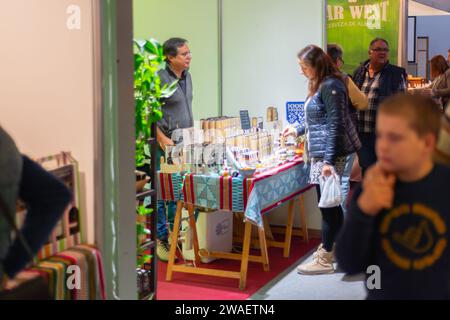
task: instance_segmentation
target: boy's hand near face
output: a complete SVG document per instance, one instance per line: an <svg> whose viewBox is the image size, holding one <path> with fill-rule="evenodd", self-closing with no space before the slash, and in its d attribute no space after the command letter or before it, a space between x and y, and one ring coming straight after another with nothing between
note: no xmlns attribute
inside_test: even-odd
<svg viewBox="0 0 450 320"><path fill-rule="evenodd" d="M357 201L359 207L366 215L375 216L382 210L391 208L393 204L394 194L394 187L396 179L394 174L385 172L378 163L367 170L366 174L363 181L362 186L363 191Z"/></svg>

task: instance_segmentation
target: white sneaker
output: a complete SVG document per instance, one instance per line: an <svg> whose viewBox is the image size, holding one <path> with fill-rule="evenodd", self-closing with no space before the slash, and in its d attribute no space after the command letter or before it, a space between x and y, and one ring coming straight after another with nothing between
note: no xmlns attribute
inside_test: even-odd
<svg viewBox="0 0 450 320"><path fill-rule="evenodd" d="M318 254L318 251L323 248L323 243L321 243L318 248L313 254L313 258L316 258ZM335 244L333 244L332 254L333 252L332 260L334 264L336 262L335 253Z"/></svg>
<svg viewBox="0 0 450 320"><path fill-rule="evenodd" d="M325 274L334 273L335 271L333 264L333 252L328 252L320 246L317 251L315 257L313 254L313 259L311 262L300 265L297 269L298 273L309 275Z"/></svg>
<svg viewBox="0 0 450 320"><path fill-rule="evenodd" d="M170 246L168 242L166 241L162 241L158 239L157 240L157 244L156 253L159 260L164 262L168 262L169 258ZM175 261L177 261L177 257L175 255Z"/></svg>

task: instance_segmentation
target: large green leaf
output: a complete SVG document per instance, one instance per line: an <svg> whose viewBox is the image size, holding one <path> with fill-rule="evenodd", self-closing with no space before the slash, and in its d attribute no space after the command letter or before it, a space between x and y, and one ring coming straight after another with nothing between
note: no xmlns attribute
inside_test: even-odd
<svg viewBox="0 0 450 320"><path fill-rule="evenodd" d="M146 41L144 47L145 51L155 56L156 58L159 54L159 48L158 43L153 39L151 39Z"/></svg>
<svg viewBox="0 0 450 320"><path fill-rule="evenodd" d="M144 61L144 57L142 55L138 54L134 54L134 70L138 70L140 68Z"/></svg>
<svg viewBox="0 0 450 320"><path fill-rule="evenodd" d="M146 229L142 224L138 223L136 225L136 231L137 235L141 235L146 234L145 229Z"/></svg>
<svg viewBox="0 0 450 320"><path fill-rule="evenodd" d="M161 44L156 39L152 38L149 39L151 40L149 40L157 50L157 52L155 54L159 56L163 56L163 49Z"/></svg>
<svg viewBox="0 0 450 320"><path fill-rule="evenodd" d="M140 50L142 50L146 42L145 40L136 40L136 39L133 41L135 46Z"/></svg>
<svg viewBox="0 0 450 320"><path fill-rule="evenodd" d="M153 209L151 208L147 208L143 205L140 205L137 210L139 215L142 216L146 216L152 213L153 211Z"/></svg>
<svg viewBox="0 0 450 320"><path fill-rule="evenodd" d="M151 132L150 129L151 131L150 125L146 124L148 125L146 126L144 131L145 133L144 135L145 139L151 138L150 137Z"/></svg>
<svg viewBox="0 0 450 320"><path fill-rule="evenodd" d="M174 94L178 87L177 88L178 82L178 80L176 80L170 84L171 85L167 87L166 85L164 86L161 92L161 97L164 98L168 98Z"/></svg>

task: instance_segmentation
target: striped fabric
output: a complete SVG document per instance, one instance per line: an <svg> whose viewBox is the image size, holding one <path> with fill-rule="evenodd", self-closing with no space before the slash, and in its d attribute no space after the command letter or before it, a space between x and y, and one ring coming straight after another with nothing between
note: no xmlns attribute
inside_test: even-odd
<svg viewBox="0 0 450 320"><path fill-rule="evenodd" d="M80 248L86 250L86 252L90 252L92 255L94 262L94 264L91 269L95 271L95 287L99 289L100 290L96 290L96 299L99 300L104 300L106 299L105 290L105 286L103 270L103 264L101 256L99 251L95 248L91 246L84 244L77 246Z"/></svg>
<svg viewBox="0 0 450 320"><path fill-rule="evenodd" d="M87 260L87 257L83 254L73 250L73 248L69 249L64 252L66 256L68 255L76 259L76 265L80 267L81 273L80 285L80 289L77 289L77 294L78 300L88 300L89 298L89 288L90 290L89 283L89 278L88 273L90 272L89 267Z"/></svg>
<svg viewBox="0 0 450 320"><path fill-rule="evenodd" d="M106 300L103 264L100 252L93 246L81 243L81 212L69 210L80 208L80 192L78 162L66 151L59 154L34 160L47 170L59 177L70 187L73 194L72 206L68 208L63 217L52 233L48 243L43 246L34 259L34 266L20 273L16 277L25 279L38 275L44 278L48 285L50 296L57 300ZM68 282L73 283L75 279L73 272L67 272L69 267L74 265L78 266L80 271L81 284L80 288L69 289ZM178 186L171 189L172 193L181 191L181 177L179 176ZM16 222L20 226L23 221L23 215L18 215L21 220Z"/></svg>
<svg viewBox="0 0 450 320"><path fill-rule="evenodd" d="M60 240L58 240L55 242L49 243L43 246L36 256L35 261L37 263L54 255L65 250L66 249L72 247L81 243L81 237L80 233L76 233Z"/></svg>
<svg viewBox="0 0 450 320"><path fill-rule="evenodd" d="M64 264L58 261L52 261L44 261L38 264L38 268L42 268L48 272L50 276L51 280L49 287L50 289L51 296L53 296L55 300L65 300L65 293L66 275L65 271L66 269Z"/></svg>
<svg viewBox="0 0 450 320"><path fill-rule="evenodd" d="M93 246L82 244L59 253L45 260L40 262L35 266L19 274L17 277L22 278L34 273L44 277L48 285L50 296L57 300L106 300L104 273L103 272L103 263L100 252ZM76 284L73 271L68 273L68 267L75 265L80 268L80 288L69 289L68 284Z"/></svg>
<svg viewBox="0 0 450 320"><path fill-rule="evenodd" d="M232 177L228 176L229 177L221 177L219 178L220 182L220 208L223 210L232 211L233 207L233 190Z"/></svg>
<svg viewBox="0 0 450 320"><path fill-rule="evenodd" d="M243 199L244 205L243 204L244 211L247 207L248 199L252 190L254 183L254 179L249 179L245 178L243 181L243 187L242 185L243 195Z"/></svg>
<svg viewBox="0 0 450 320"><path fill-rule="evenodd" d="M183 200L185 203L194 204L196 203L195 200L196 199L194 189L194 175L192 174L186 174L184 178L183 193Z"/></svg>
<svg viewBox="0 0 450 320"><path fill-rule="evenodd" d="M177 201L181 199L183 181L183 177L178 173L173 174L165 173L159 173L158 178L159 188L157 188L158 194L158 198L173 201Z"/></svg>
<svg viewBox="0 0 450 320"><path fill-rule="evenodd" d="M159 199L176 201L180 200L185 203L207 208L238 212L242 212L246 211L250 196L254 188L255 184L263 184L270 179L278 179L275 177L282 173L291 170L298 171L303 164L302 158L298 157L292 161L270 169L256 175L252 178L214 176L193 174L187 174L182 177L179 173L171 174L158 172L160 191L159 195ZM174 189L174 185L181 186L181 195ZM303 171L298 174L302 175Z"/></svg>
<svg viewBox="0 0 450 320"><path fill-rule="evenodd" d="M233 198L232 207L232 211L236 212L240 212L243 211L244 207L244 196L243 191L244 185L242 181L238 179L232 179L232 200Z"/></svg>

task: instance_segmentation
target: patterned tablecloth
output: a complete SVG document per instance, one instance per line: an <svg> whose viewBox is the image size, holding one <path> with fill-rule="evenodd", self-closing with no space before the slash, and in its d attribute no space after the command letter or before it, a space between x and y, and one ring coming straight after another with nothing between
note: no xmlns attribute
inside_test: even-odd
<svg viewBox="0 0 450 320"><path fill-rule="evenodd" d="M305 167L301 157L292 161L263 172L249 179L240 177L224 177L211 175L183 174L177 173L171 174L158 172L158 199L176 201L180 200L186 203L210 209L224 210L245 213L245 218L261 228L263 228L262 215L272 209L313 187L308 183L309 167Z"/></svg>

